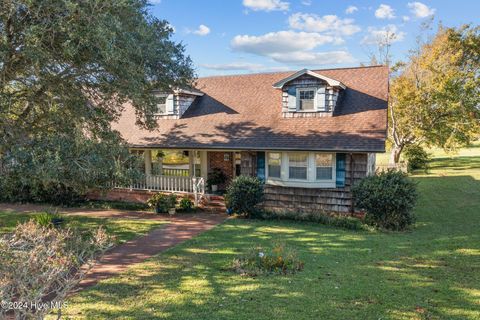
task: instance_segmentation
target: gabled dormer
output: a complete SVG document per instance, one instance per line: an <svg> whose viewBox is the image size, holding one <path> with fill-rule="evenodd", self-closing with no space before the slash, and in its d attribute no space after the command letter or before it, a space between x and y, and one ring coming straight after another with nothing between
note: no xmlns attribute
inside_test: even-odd
<svg viewBox="0 0 480 320"><path fill-rule="evenodd" d="M282 90L282 111L283 117L312 117L331 116L335 110L336 104L340 91L346 89L346 86L341 82L322 75L307 69L304 69L274 84L273 87Z"/></svg>
<svg viewBox="0 0 480 320"><path fill-rule="evenodd" d="M154 93L159 100L156 113L154 115L155 117L163 119L179 119L192 104L197 97L203 96L203 93L197 90L193 89L175 89L170 92L156 92Z"/></svg>

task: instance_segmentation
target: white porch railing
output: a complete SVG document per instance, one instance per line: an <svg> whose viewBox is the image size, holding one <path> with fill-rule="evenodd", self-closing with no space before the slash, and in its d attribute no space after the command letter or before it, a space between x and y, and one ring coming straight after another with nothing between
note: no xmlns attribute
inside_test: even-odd
<svg viewBox="0 0 480 320"><path fill-rule="evenodd" d="M204 178L200 177L169 176L159 175L147 175L140 179L129 185L114 184L113 188L123 188L139 190L159 191L174 192L179 192L192 193L196 192L200 194L205 194L205 185Z"/></svg>
<svg viewBox="0 0 480 320"><path fill-rule="evenodd" d="M205 194L205 181L203 177L168 176L158 175L148 175L141 179L140 179L130 185L123 185L115 183L113 184L113 188L123 188L135 190L161 191L179 193L193 193L195 197L195 205L198 205L199 196Z"/></svg>

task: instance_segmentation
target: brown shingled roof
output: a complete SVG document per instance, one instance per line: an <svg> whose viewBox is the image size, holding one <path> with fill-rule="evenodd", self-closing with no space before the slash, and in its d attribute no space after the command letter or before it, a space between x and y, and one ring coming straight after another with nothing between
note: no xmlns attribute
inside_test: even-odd
<svg viewBox="0 0 480 320"><path fill-rule="evenodd" d="M342 82L346 87L332 117L310 118L282 118L281 107L281 90L273 88L273 84L295 72L286 72L209 77L197 79L197 88L206 94L198 98L179 120L166 119L158 119L158 128L152 131L141 129L135 125L135 114L133 108L127 105L121 119L113 125L131 145L137 147L174 148L203 148L267 150L282 149L295 150L326 150L383 152L385 147L387 122L388 68L383 66L352 68L315 70L315 72Z"/></svg>

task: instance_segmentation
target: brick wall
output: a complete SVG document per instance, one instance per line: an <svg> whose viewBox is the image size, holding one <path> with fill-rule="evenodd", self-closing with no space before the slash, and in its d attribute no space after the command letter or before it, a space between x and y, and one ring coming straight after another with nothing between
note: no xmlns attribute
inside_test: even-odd
<svg viewBox="0 0 480 320"><path fill-rule="evenodd" d="M234 176L234 152L210 152L210 150L207 154L208 160L208 171L211 172L214 168L218 168L222 170L228 178L226 183L222 185L218 185L220 190L225 190L226 187L233 178ZM228 154L230 159L225 160L225 155Z"/></svg>
<svg viewBox="0 0 480 320"><path fill-rule="evenodd" d="M279 186L265 185L265 200L263 204L264 208L269 210L276 211L309 212L319 212L339 214L352 214L351 186L367 175L367 154L352 154L353 162L349 154L347 154L346 161L346 174L345 187L328 189L312 188L283 187Z"/></svg>

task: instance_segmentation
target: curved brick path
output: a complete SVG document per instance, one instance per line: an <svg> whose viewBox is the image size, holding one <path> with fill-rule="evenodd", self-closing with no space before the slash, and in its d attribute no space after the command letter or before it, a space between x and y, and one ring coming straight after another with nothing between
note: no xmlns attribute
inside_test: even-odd
<svg viewBox="0 0 480 320"><path fill-rule="evenodd" d="M62 214L90 216L97 217L147 219L164 220L170 222L166 225L152 231L148 234L119 245L108 251L80 284L80 288L84 288L95 284L101 280L113 276L126 270L133 264L141 262L169 248L187 240L199 234L212 228L226 219L226 215L220 214L208 214L204 213L196 214L180 214L172 217L166 216L160 216L145 212L140 212L116 210L104 210L77 208L58 208ZM0 204L0 211L32 212L44 210L49 207L38 205L30 205Z"/></svg>

